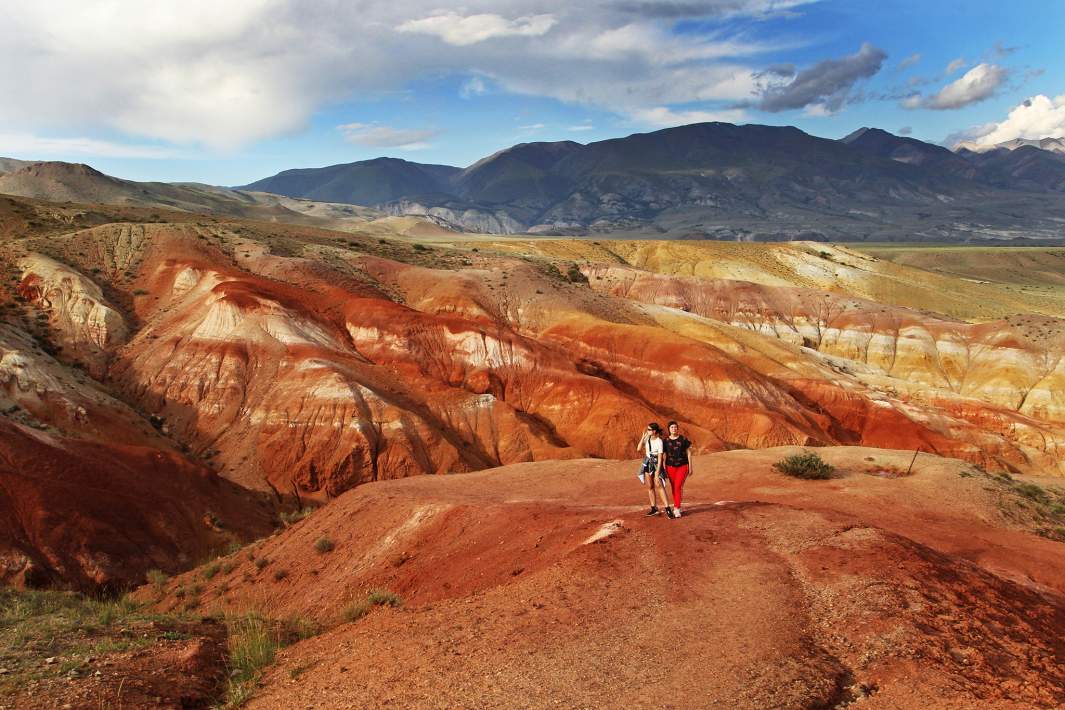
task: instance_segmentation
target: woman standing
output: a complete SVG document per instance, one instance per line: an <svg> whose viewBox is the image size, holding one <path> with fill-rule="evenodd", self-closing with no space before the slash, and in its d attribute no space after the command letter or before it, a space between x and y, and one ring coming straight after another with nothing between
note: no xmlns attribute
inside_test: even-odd
<svg viewBox="0 0 1065 710"><path fill-rule="evenodd" d="M686 479L692 475L692 471L690 451L691 441L679 434L679 424L675 421L670 421L668 425L669 435L663 442L665 470L672 487L673 507L673 517L680 517L683 489Z"/></svg>
<svg viewBox="0 0 1065 710"><path fill-rule="evenodd" d="M658 504L658 486L661 485L662 503L668 517L674 517L673 510L664 478L664 444L660 425L656 422L651 422L642 436L636 450L644 452L644 459L638 476L641 482L646 482L649 497L650 509L646 515L651 516L657 515L660 511Z"/></svg>

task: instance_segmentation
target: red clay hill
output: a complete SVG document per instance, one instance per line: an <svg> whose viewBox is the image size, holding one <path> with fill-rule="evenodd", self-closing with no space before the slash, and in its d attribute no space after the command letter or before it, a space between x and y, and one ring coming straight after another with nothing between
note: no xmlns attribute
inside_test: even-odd
<svg viewBox="0 0 1065 710"><path fill-rule="evenodd" d="M905 477L910 452L840 447L823 451L838 470L831 481L801 481L777 473L770 466L797 448L729 452L697 457L682 519L646 518L632 463L587 460L517 464L486 472L379 482L350 491L288 530L214 563L211 576L198 570L138 593L164 611L193 609L200 614L258 611L274 618L306 616L330 630L285 649L248 706L254 708L398 706L407 707L618 707L840 707L854 701L871 708L1058 708L1065 700L1065 562L1060 543L1032 533L1040 521L1017 483L978 471L964 462L923 455ZM400 607L379 606L360 618L349 611L373 589L390 591L403 599Z"/></svg>

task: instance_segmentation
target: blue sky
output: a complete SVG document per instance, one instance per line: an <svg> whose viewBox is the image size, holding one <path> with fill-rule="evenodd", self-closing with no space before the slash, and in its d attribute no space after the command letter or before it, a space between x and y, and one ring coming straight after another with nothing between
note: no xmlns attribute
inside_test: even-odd
<svg viewBox="0 0 1065 710"><path fill-rule="evenodd" d="M521 0L476 1L442 10L438 0L249 0L136 3L123 0L43 0L32 4L1 0L0 64L11 69L0 75L0 156L86 162L110 174L133 179L242 184L291 167L319 166L387 155L423 162L464 165L513 143L540 140L593 141L702 120L793 125L818 136L838 138L861 126L875 126L934 142L965 138L981 142L1065 135L1065 3L1045 0L904 2L855 0L602 0L580 3Z"/></svg>

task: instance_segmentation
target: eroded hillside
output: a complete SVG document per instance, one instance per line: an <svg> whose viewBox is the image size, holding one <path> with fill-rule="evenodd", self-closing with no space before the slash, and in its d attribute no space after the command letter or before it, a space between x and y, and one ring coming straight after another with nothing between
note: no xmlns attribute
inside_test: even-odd
<svg viewBox="0 0 1065 710"><path fill-rule="evenodd" d="M3 248L5 417L51 447L75 441L155 449L199 470L276 497L323 500L367 481L478 470L517 462L585 457L631 458L636 434L648 420L679 419L702 452L786 445L863 445L929 451L970 461L992 470L1062 475L1065 407L1061 394L1063 333L1057 294L1012 289L890 262L851 250L823 245L499 240L468 240L401 220L381 220L354 234L283 225L171 216L170 221L113 223L62 232L16 226ZM23 517L15 528L33 547L35 519ZM12 557L5 575L19 575L29 555Z"/></svg>

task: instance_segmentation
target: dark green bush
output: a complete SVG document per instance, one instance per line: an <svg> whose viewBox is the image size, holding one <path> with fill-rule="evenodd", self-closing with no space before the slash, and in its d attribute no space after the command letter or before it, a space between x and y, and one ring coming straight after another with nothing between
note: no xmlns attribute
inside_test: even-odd
<svg viewBox="0 0 1065 710"><path fill-rule="evenodd" d="M809 480L823 480L831 478L835 468L823 461L818 454L811 452L789 456L776 463L773 467L780 472L793 477Z"/></svg>

